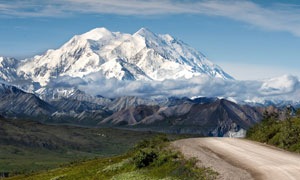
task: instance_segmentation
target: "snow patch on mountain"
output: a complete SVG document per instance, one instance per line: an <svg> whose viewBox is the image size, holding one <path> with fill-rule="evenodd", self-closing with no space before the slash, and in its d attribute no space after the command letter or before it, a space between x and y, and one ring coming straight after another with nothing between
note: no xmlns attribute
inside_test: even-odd
<svg viewBox="0 0 300 180"><path fill-rule="evenodd" d="M40 98L46 101L48 100L55 99L68 98L74 94L78 90L75 88L55 88L43 87L34 92L40 97Z"/></svg>

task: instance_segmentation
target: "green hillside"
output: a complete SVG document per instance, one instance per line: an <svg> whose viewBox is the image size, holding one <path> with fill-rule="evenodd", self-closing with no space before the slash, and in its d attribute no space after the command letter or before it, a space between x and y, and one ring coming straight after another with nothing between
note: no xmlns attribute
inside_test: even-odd
<svg viewBox="0 0 300 180"><path fill-rule="evenodd" d="M12 180L82 180L149 180L201 180L211 180L217 177L218 174L207 168L197 168L195 160L185 160L181 154L169 150L166 136L159 136L149 140L145 140L141 142L132 150L126 154L109 158L97 158L93 160L86 161L73 164L60 168L48 171L37 173L30 175L22 175L9 178L7 179Z"/></svg>
<svg viewBox="0 0 300 180"><path fill-rule="evenodd" d="M58 167L63 164L80 159L87 159L97 157L108 157L125 153L138 142L144 139L150 138L157 134L150 132L142 132L103 128L84 128L69 126L55 126L42 124L31 120L15 119L0 119L0 172L21 173L28 173L33 171L50 169Z"/></svg>
<svg viewBox="0 0 300 180"><path fill-rule="evenodd" d="M86 128L70 126L59 126L42 124L34 121L21 119L8 119L0 118L0 172L7 172L11 175L20 174L26 174L42 170L49 170L70 163L88 159L109 157L126 153L139 141L153 137L160 133L136 131L106 128ZM177 138L182 135L169 134L169 138ZM194 136L186 136L190 138Z"/></svg>

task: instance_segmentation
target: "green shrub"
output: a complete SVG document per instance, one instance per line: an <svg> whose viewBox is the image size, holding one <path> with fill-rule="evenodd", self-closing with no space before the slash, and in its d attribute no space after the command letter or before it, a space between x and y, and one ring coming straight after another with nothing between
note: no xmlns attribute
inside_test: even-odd
<svg viewBox="0 0 300 180"><path fill-rule="evenodd" d="M291 146L290 146L289 150L295 152L300 152L300 142L299 142L295 144L294 144Z"/></svg>
<svg viewBox="0 0 300 180"><path fill-rule="evenodd" d="M158 167L162 165L167 162L178 159L179 158L179 154L177 152L173 152L170 150L162 150L164 151L160 151L158 154L158 155L157 159L154 161L154 165Z"/></svg>
<svg viewBox="0 0 300 180"><path fill-rule="evenodd" d="M289 117L285 120L283 120L275 119L273 115L268 115L263 119L261 123L257 124L248 130L246 136L249 139L274 145L281 148L292 151L300 152L300 119L298 118L293 118Z"/></svg>
<svg viewBox="0 0 300 180"><path fill-rule="evenodd" d="M136 150L138 150L149 147L150 144L150 140L146 139L144 140L143 140L138 143L137 144L134 148Z"/></svg>
<svg viewBox="0 0 300 180"><path fill-rule="evenodd" d="M162 135L158 135L153 138L152 138L149 140L144 140L138 143L137 144L134 149L134 150L138 150L146 148L155 148L165 145L164 143L169 142L169 139L168 139L166 134L160 134Z"/></svg>
<svg viewBox="0 0 300 180"><path fill-rule="evenodd" d="M133 158L133 162L134 162L136 168L141 168L149 166L152 162L158 158L158 153L154 150L156 149L148 148L144 148L146 149L141 149L141 150L137 152Z"/></svg>
<svg viewBox="0 0 300 180"><path fill-rule="evenodd" d="M282 137L281 133L277 133L274 137L273 135L273 138L268 141L270 143L268 144L274 145L279 147L283 147L282 141Z"/></svg>

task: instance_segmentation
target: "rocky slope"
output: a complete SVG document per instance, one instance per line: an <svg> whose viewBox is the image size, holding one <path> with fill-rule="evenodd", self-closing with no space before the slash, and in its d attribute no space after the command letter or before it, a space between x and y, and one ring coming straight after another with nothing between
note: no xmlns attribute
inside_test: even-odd
<svg viewBox="0 0 300 180"><path fill-rule="evenodd" d="M45 117L51 116L51 113L55 112L55 108L46 102L40 99L36 96L33 94L27 93L13 86L6 85L4 84L0 84L0 114L1 114L7 117L36 117L40 116Z"/></svg>

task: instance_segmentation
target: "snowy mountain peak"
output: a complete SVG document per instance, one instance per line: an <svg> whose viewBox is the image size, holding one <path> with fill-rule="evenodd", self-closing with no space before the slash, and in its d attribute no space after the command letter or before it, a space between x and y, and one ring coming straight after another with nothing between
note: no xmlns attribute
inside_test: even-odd
<svg viewBox="0 0 300 180"><path fill-rule="evenodd" d="M151 31L144 27L141 28L134 34L139 33L148 32L153 33Z"/></svg>
<svg viewBox="0 0 300 180"><path fill-rule="evenodd" d="M15 66L18 62L19 61L13 58L4 57L0 57L0 67L12 68L16 67Z"/></svg>
<svg viewBox="0 0 300 180"><path fill-rule="evenodd" d="M143 42L146 47L150 48L153 47L151 48L158 46L163 46L164 42L163 44L163 39L160 38L159 35L156 34L145 28L141 28L140 30L133 34L133 37L137 39L138 39Z"/></svg>
<svg viewBox="0 0 300 180"><path fill-rule="evenodd" d="M149 30L145 28L141 28L141 29L137 31L137 32L133 34L133 36L137 36L138 35L144 37L148 37L155 36L155 34Z"/></svg>
<svg viewBox="0 0 300 180"><path fill-rule="evenodd" d="M0 58L0 80L7 81L13 81L17 79L16 68L16 67L19 62L19 61L13 58L1 57Z"/></svg>
<svg viewBox="0 0 300 180"><path fill-rule="evenodd" d="M154 80L161 81L167 79L188 78L205 74L211 77L216 77L224 79L231 79L231 76L227 74L218 66L211 62L199 52L181 41L169 35L158 35L145 28L142 28L134 34L129 34L117 32L111 32L105 28L97 28L83 34L77 35L72 38L60 48L55 50L49 50L43 55L23 60L15 66L14 72L9 72L3 68L0 72L4 72L0 76L5 80L12 80L8 78L10 73L14 73L22 79L38 82L45 87L52 79L56 79L62 77L74 77L84 80L92 76L96 73L98 78L115 78L119 80Z"/></svg>
<svg viewBox="0 0 300 180"><path fill-rule="evenodd" d="M104 37L109 37L113 36L112 32L111 32L107 29L103 27L101 28L97 28L93 29L90 31L79 36L81 37L81 38L93 40L98 40Z"/></svg>

